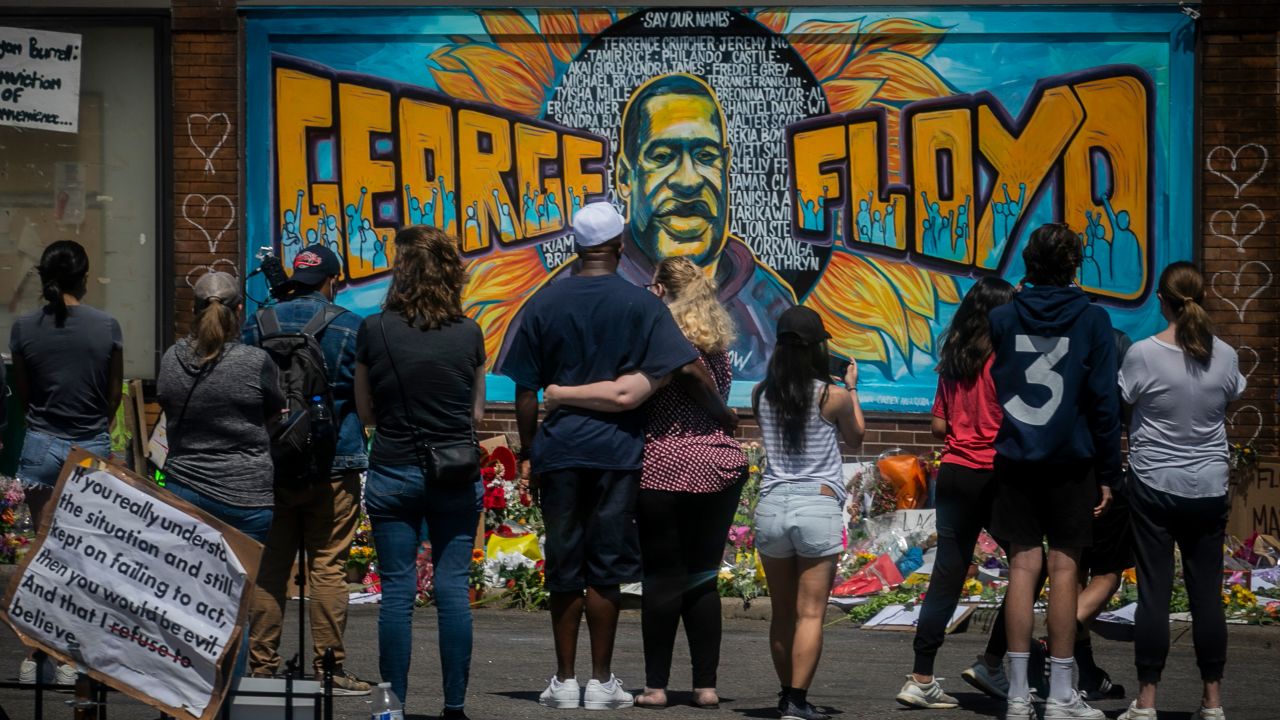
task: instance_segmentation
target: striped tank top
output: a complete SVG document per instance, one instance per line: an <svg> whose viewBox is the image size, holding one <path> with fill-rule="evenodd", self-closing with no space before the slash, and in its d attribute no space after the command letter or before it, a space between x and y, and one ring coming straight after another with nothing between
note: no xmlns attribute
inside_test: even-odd
<svg viewBox="0 0 1280 720"><path fill-rule="evenodd" d="M804 444L801 453L791 454L786 451L781 424L774 409L762 391L759 397L759 422L767 453L767 460L762 480L761 491L764 495L772 487L785 483L818 482L831 488L842 504L846 494L837 426L821 416L821 400L826 382L814 380L813 402L808 410L804 432Z"/></svg>

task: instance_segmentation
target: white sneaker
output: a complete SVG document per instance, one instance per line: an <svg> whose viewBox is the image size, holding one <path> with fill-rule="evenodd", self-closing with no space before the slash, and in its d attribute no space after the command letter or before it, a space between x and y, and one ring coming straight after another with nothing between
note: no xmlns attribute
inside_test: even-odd
<svg viewBox="0 0 1280 720"><path fill-rule="evenodd" d="M1005 720L1036 720L1036 715L1032 704L1030 698L1008 698Z"/></svg>
<svg viewBox="0 0 1280 720"><path fill-rule="evenodd" d="M1044 720L1105 720L1105 716L1102 711L1089 706L1078 691L1073 690L1071 699L1067 701L1060 701L1050 698L1045 702Z"/></svg>
<svg viewBox="0 0 1280 720"><path fill-rule="evenodd" d="M580 707L580 688L575 677L562 682L554 675L550 681L548 687L540 694L539 703L547 707L561 709L571 709Z"/></svg>
<svg viewBox="0 0 1280 720"><path fill-rule="evenodd" d="M65 686L70 686L75 684L77 677L77 672L73 666L64 664L60 665L55 669L51 661L46 660L45 667L45 682ZM37 663L30 659L23 659L20 664L18 680L20 684L35 684L37 672Z"/></svg>
<svg viewBox="0 0 1280 720"><path fill-rule="evenodd" d="M1134 700L1127 709L1118 716L1116 720L1157 720L1157 711L1153 708L1138 708L1136 704L1137 700Z"/></svg>
<svg viewBox="0 0 1280 720"><path fill-rule="evenodd" d="M904 706L925 709L952 709L958 707L958 701L953 697L945 693L940 686L937 678L928 683L921 683L915 680L912 675L906 675L906 682L896 697L897 701Z"/></svg>
<svg viewBox="0 0 1280 720"><path fill-rule="evenodd" d="M609 710L632 707L634 703L634 696L623 689L621 681L612 674L608 682L602 683L594 679L589 681L584 694L583 707L589 710Z"/></svg>
<svg viewBox="0 0 1280 720"><path fill-rule="evenodd" d="M1202 706L1194 717L1194 720L1225 720L1224 710L1221 706L1214 708L1206 708Z"/></svg>
<svg viewBox="0 0 1280 720"><path fill-rule="evenodd" d="M1008 694L1009 682L1002 664L993 668L987 665L983 657L979 656L972 666L962 672L962 678L972 686L991 697L999 699L1006 699Z"/></svg>

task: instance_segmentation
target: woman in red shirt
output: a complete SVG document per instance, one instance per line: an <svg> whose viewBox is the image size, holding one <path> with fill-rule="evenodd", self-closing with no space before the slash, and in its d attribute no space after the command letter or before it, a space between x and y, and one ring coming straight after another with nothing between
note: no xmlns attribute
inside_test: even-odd
<svg viewBox="0 0 1280 720"><path fill-rule="evenodd" d="M716 582L730 527L749 468L742 447L726 430L727 400L733 376L728 349L734 337L733 322L717 298L716 285L696 264L680 256L660 261L649 288L666 302L686 338L697 349L720 397L707 397L702 383L677 381L656 388L650 379L637 372L615 380L574 387L549 386L544 394L549 408L559 404L609 411L636 407L653 393L646 406L645 453L636 515L641 544L644 579L642 625L646 670L646 690L634 700L637 706L665 707L675 636L682 619L690 647L695 704L713 708L720 702L716 690L721 634L720 602Z"/></svg>
<svg viewBox="0 0 1280 720"><path fill-rule="evenodd" d="M915 661L913 671L897 696L898 702L911 708L944 709L957 707L957 701L942 690L933 674L934 660L959 599L978 535L989 519L993 494L992 471L995 452L993 444L1003 418L989 370L993 356L988 323L989 310L1014 300L1014 287L999 278L982 278L967 292L944 335L937 372L939 377L932 422L932 433L945 443L936 485L936 520L938 543L934 566L914 640Z"/></svg>

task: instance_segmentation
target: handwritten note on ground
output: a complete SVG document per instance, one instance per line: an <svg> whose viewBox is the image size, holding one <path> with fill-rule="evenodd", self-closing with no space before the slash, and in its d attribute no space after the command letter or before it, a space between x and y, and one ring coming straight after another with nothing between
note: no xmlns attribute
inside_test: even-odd
<svg viewBox="0 0 1280 720"><path fill-rule="evenodd" d="M168 707L186 709L192 717L200 717L220 697L217 668L231 645L247 583L246 570L218 528L109 472L77 466L65 479L42 541L11 588L12 594L5 606L9 621L21 635Z"/></svg>
<svg viewBox="0 0 1280 720"><path fill-rule="evenodd" d="M0 27L0 124L19 127L77 133L81 66L81 35L8 27Z"/></svg>

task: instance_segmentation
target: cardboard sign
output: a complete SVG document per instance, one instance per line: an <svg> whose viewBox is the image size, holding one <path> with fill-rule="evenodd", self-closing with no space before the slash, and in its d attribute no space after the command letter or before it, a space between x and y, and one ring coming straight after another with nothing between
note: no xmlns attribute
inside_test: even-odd
<svg viewBox="0 0 1280 720"><path fill-rule="evenodd" d="M1234 487L1227 530L1230 535L1243 540L1256 533L1280 537L1280 465L1269 463L1259 463L1256 473L1245 476L1240 484Z"/></svg>
<svg viewBox="0 0 1280 720"><path fill-rule="evenodd" d="M68 460L40 523L40 532L7 589L0 614L25 644L41 649L61 661L81 666L94 678L178 719L213 720L226 693L245 621L261 546L215 518L122 468L109 465L87 452L75 451Z"/></svg>
<svg viewBox="0 0 1280 720"><path fill-rule="evenodd" d="M78 129L81 59L81 35L8 27L0 27L0 124L26 128L76 133Z"/></svg>

